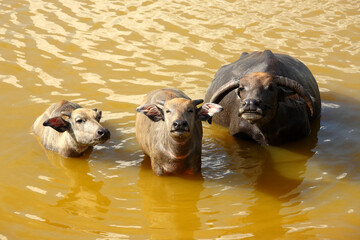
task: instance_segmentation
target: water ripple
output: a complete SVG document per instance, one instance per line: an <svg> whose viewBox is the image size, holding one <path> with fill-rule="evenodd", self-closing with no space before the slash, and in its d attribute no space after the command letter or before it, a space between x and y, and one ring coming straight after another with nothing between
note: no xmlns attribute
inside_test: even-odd
<svg viewBox="0 0 360 240"><path fill-rule="evenodd" d="M360 4L358 0L302 1L263 0L171 1L77 1L19 0L1 2L0 27L0 78L2 106L2 138L0 155L4 164L0 169L0 195L2 202L0 226L13 232L1 232L0 240L18 238L27 232L34 238L61 233L63 238L72 239L79 236L102 239L135 238L166 238L170 235L180 239L235 239L246 238L269 239L298 238L304 235L327 238L342 238L345 231L350 236L358 236L359 162L358 146L360 141L358 128L360 92L358 81L360 45L359 36L359 14ZM319 132L298 142L279 147L261 148L251 142L234 139L224 127L204 124L202 175L197 179L171 177L161 178L154 176L135 140L135 110L147 92L163 87L177 87L193 98L203 98L210 81L221 66L237 60L242 52L266 49L289 54L304 62L314 74L319 84L323 101ZM111 140L94 148L90 155L80 159L65 159L43 150L33 136L28 134L32 121L51 104L65 98L85 106L103 110L102 124L111 130ZM11 228L14 222L19 223L19 228Z"/></svg>

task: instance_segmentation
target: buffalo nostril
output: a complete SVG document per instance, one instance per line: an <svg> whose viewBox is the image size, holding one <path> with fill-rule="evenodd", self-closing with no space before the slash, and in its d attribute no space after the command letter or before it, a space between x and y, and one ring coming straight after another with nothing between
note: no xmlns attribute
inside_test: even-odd
<svg viewBox="0 0 360 240"><path fill-rule="evenodd" d="M252 99L252 104L256 106L259 106L260 102L260 101L254 99L253 101Z"/></svg>
<svg viewBox="0 0 360 240"><path fill-rule="evenodd" d="M98 129L97 133L98 135L97 139L98 139L100 143L104 143L106 141L110 138L110 131L106 128L100 128L102 129Z"/></svg>
<svg viewBox="0 0 360 240"><path fill-rule="evenodd" d="M256 107L260 105L260 101L255 99L247 99L246 101L245 99L243 104L244 106L248 106L252 107L256 106Z"/></svg>
<svg viewBox="0 0 360 240"><path fill-rule="evenodd" d="M187 121L177 120L179 121L174 121L172 125L173 125L173 127L175 130L187 128L188 126L188 125Z"/></svg>
<svg viewBox="0 0 360 240"><path fill-rule="evenodd" d="M97 132L100 137L104 139L106 139L110 138L110 132L107 128L103 128L103 129L98 130L98 132Z"/></svg>

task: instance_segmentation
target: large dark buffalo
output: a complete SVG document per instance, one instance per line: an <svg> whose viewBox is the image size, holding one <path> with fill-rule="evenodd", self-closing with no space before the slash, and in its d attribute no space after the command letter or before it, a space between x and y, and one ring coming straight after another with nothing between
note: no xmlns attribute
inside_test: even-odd
<svg viewBox="0 0 360 240"><path fill-rule="evenodd" d="M300 61L290 56L284 54L272 53L269 49L263 52L243 53L239 59L233 63L224 66L219 69L208 89L205 98L205 102L219 103L225 110L212 118L214 122L229 128L229 133L234 136L247 135L262 145L275 144L279 144L308 135L311 131L310 122L320 117L321 103L320 95L317 83L309 69Z"/></svg>
<svg viewBox="0 0 360 240"><path fill-rule="evenodd" d="M205 121L218 112L222 110L221 106L217 104L206 103L201 107L196 107L204 101L202 99L192 100L180 90L172 88L166 88L153 91L147 94L141 106L137 107L136 124L136 137L140 147L146 155L150 157L153 172L157 175L179 174L184 173L193 174L199 172L201 168L202 130L202 125L201 121Z"/></svg>

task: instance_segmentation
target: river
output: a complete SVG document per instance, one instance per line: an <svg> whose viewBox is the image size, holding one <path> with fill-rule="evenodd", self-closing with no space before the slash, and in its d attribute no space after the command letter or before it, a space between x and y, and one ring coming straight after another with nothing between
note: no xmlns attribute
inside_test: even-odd
<svg viewBox="0 0 360 240"><path fill-rule="evenodd" d="M360 17L360 4L358 0L301 1L278 0L216 0L212 1L190 0L159 1L69 0L56 1L42 0L0 0L0 98L2 102L0 152L0 240L35 239L41 240L90 239L102 240L137 239L360 239ZM135 137L135 110L147 92L164 87L177 87L193 99L204 98L206 90L219 68L238 59L242 52L262 51L266 49L287 54L299 59L309 67L318 82L322 100L322 114L309 137L279 146L261 147L253 142L234 138L220 125L203 123L204 130L201 175L194 177L155 177L137 144ZM111 139L81 158L64 158L43 148L31 131L31 126L35 120L49 105L64 99L89 107L103 110L102 124L111 131Z"/></svg>

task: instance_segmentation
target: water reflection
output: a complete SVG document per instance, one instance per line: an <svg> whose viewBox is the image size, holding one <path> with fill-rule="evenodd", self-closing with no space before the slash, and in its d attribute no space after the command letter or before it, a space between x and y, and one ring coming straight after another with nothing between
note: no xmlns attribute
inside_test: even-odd
<svg viewBox="0 0 360 240"><path fill-rule="evenodd" d="M280 173L276 168L276 160L271 158L269 153L265 150L264 151L265 155L263 155L264 159L263 164L261 168L261 172L254 183L254 202L248 209L249 215L245 216L244 221L251 223L250 225L246 227L247 231L254 233L256 233L255 236L260 235L264 235L270 231L277 236L282 236L285 232L282 226L282 216L279 214L283 206L281 205L296 196L300 193L297 192L289 194L300 185L304 178L299 175L297 176L291 175L295 178L289 178ZM306 161L303 161L300 167L300 172L304 171L306 167ZM272 201L271 206L265 203Z"/></svg>
<svg viewBox="0 0 360 240"><path fill-rule="evenodd" d="M311 131L309 135L309 136L300 139L296 141L291 142L287 144L283 144L281 147L291 152L301 154L310 158L315 154L315 150L313 150L317 147L318 143L318 134L320 129L321 117L320 115L320 118L315 120L311 123Z"/></svg>
<svg viewBox="0 0 360 240"><path fill-rule="evenodd" d="M222 185L228 185L226 189L230 195L232 191L241 192L243 193L237 196L238 200L232 199L226 202L239 202L239 206L235 205L233 207L232 218L237 219L237 225L227 226L233 228L230 236L237 236L236 234L240 232L246 232L250 236L265 236L269 231L275 236L283 236L287 230L283 227L284 217L282 209L289 206L289 202L294 205L298 205L298 200L292 201L300 195L299 188L303 182L308 161L315 153L314 149L318 143L317 133L320 126L319 121L312 126L313 130L311 135L297 142L297 149L292 143L282 147L268 147L264 148L253 142L234 138L230 136L222 135L223 128L219 130L217 126L213 129L208 129L207 134L214 135L216 140L215 144L212 139L205 139L203 171L204 178L219 179ZM219 222L213 225L213 230L218 225L223 225L224 223ZM223 206L218 209L225 209L229 206ZM245 225L238 224L243 222L249 223ZM218 191L224 192L224 187ZM302 221L307 221L306 216ZM217 145L216 149L213 145Z"/></svg>
<svg viewBox="0 0 360 240"><path fill-rule="evenodd" d="M53 165L64 170L65 175L69 178L69 184L68 182L69 191L61 200L57 201L56 207L60 207L69 214L99 220L104 220L100 216L108 211L108 208L110 204L110 200L101 193L101 189L104 183L105 182L95 180L90 171L88 160L87 160L92 150L88 150L81 158L64 158L54 152L45 149L47 157Z"/></svg>
<svg viewBox="0 0 360 240"><path fill-rule="evenodd" d="M141 193L142 201L142 208L150 230L150 239L164 239L168 238L175 239L194 239L194 232L201 228L200 220L198 215L199 211L197 205L200 198L200 194L203 189L203 181L200 175L184 177L173 176L159 177L153 174L150 164L150 158L144 157L139 174L138 187Z"/></svg>

